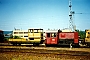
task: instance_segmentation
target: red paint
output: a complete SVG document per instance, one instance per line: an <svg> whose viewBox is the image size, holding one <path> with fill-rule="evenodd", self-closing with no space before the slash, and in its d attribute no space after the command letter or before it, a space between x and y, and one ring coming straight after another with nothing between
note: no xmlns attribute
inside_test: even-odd
<svg viewBox="0 0 90 60"><path fill-rule="evenodd" d="M74 43L79 43L78 39L74 39Z"/></svg>
<svg viewBox="0 0 90 60"><path fill-rule="evenodd" d="M57 44L57 37L54 38L50 37L51 38L46 38L46 44Z"/></svg>
<svg viewBox="0 0 90 60"><path fill-rule="evenodd" d="M50 42L50 38L47 38L46 41L47 44L50 44L51 40Z"/></svg>
<svg viewBox="0 0 90 60"><path fill-rule="evenodd" d="M76 39L80 38L78 36L78 32L75 32L74 34L74 38Z"/></svg>
<svg viewBox="0 0 90 60"><path fill-rule="evenodd" d="M51 44L57 44L57 37L53 38L51 38L50 42L51 40Z"/></svg>
<svg viewBox="0 0 90 60"><path fill-rule="evenodd" d="M74 39L74 33L70 32L63 32L59 33L59 39Z"/></svg>
<svg viewBox="0 0 90 60"><path fill-rule="evenodd" d="M47 32L46 35L46 42L44 43L49 44L57 44L57 39L58 41L57 36L55 37L51 37L51 33L49 38L48 36L47 38Z"/></svg>
<svg viewBox="0 0 90 60"><path fill-rule="evenodd" d="M79 43L79 41L78 32L75 32L74 35L74 43Z"/></svg>

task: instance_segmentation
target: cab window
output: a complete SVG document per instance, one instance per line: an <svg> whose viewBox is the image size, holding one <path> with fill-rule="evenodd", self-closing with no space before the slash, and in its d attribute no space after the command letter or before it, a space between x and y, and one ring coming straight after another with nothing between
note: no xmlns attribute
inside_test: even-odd
<svg viewBox="0 0 90 60"><path fill-rule="evenodd" d="M47 37L50 37L50 33L47 33Z"/></svg>
<svg viewBox="0 0 90 60"><path fill-rule="evenodd" d="M38 29L38 33L42 33L44 31L42 29Z"/></svg>
<svg viewBox="0 0 90 60"><path fill-rule="evenodd" d="M34 30L34 33L38 33L38 30Z"/></svg>
<svg viewBox="0 0 90 60"><path fill-rule="evenodd" d="M52 33L51 36L52 37L56 37L56 33Z"/></svg>
<svg viewBox="0 0 90 60"><path fill-rule="evenodd" d="M90 32L87 33L90 34Z"/></svg>
<svg viewBox="0 0 90 60"><path fill-rule="evenodd" d="M30 33L33 33L33 30L30 30Z"/></svg>

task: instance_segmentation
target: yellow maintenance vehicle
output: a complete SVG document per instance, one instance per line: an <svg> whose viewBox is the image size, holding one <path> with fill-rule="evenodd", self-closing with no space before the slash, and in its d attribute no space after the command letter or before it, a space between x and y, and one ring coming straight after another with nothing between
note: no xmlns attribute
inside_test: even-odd
<svg viewBox="0 0 90 60"><path fill-rule="evenodd" d="M90 47L90 29L85 30L86 33L85 44Z"/></svg>
<svg viewBox="0 0 90 60"><path fill-rule="evenodd" d="M20 46L21 44L33 44L33 45L39 45L39 44L43 44L44 41L46 41L43 39L43 29L28 29L28 32L27 35L29 36L27 38L20 38L20 39L9 39L9 42L14 45L16 45L19 44ZM20 35L24 34L24 33L18 35ZM21 32L18 32L21 33ZM18 33L17 34L18 34Z"/></svg>

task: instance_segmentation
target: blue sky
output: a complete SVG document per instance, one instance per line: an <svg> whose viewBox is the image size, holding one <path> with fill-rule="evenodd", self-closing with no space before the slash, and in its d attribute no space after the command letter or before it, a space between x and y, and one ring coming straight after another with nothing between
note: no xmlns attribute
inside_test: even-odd
<svg viewBox="0 0 90 60"><path fill-rule="evenodd" d="M3 30L14 30L14 27L19 29L23 28L21 29L26 30L29 28L38 28L49 29L47 28L54 29L59 29L68 28L69 26L69 0L0 0L0 29ZM90 0L72 0L72 11L75 11L74 18L73 18L77 29L81 30L90 29ZM77 14L78 13L83 13L81 14Z"/></svg>

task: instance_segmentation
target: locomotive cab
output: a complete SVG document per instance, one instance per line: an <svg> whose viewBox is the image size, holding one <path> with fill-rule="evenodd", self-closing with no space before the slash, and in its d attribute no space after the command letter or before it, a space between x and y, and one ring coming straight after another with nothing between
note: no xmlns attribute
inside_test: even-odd
<svg viewBox="0 0 90 60"><path fill-rule="evenodd" d="M46 37L45 44L48 45L57 45L58 35L57 37L57 32L46 32Z"/></svg>

